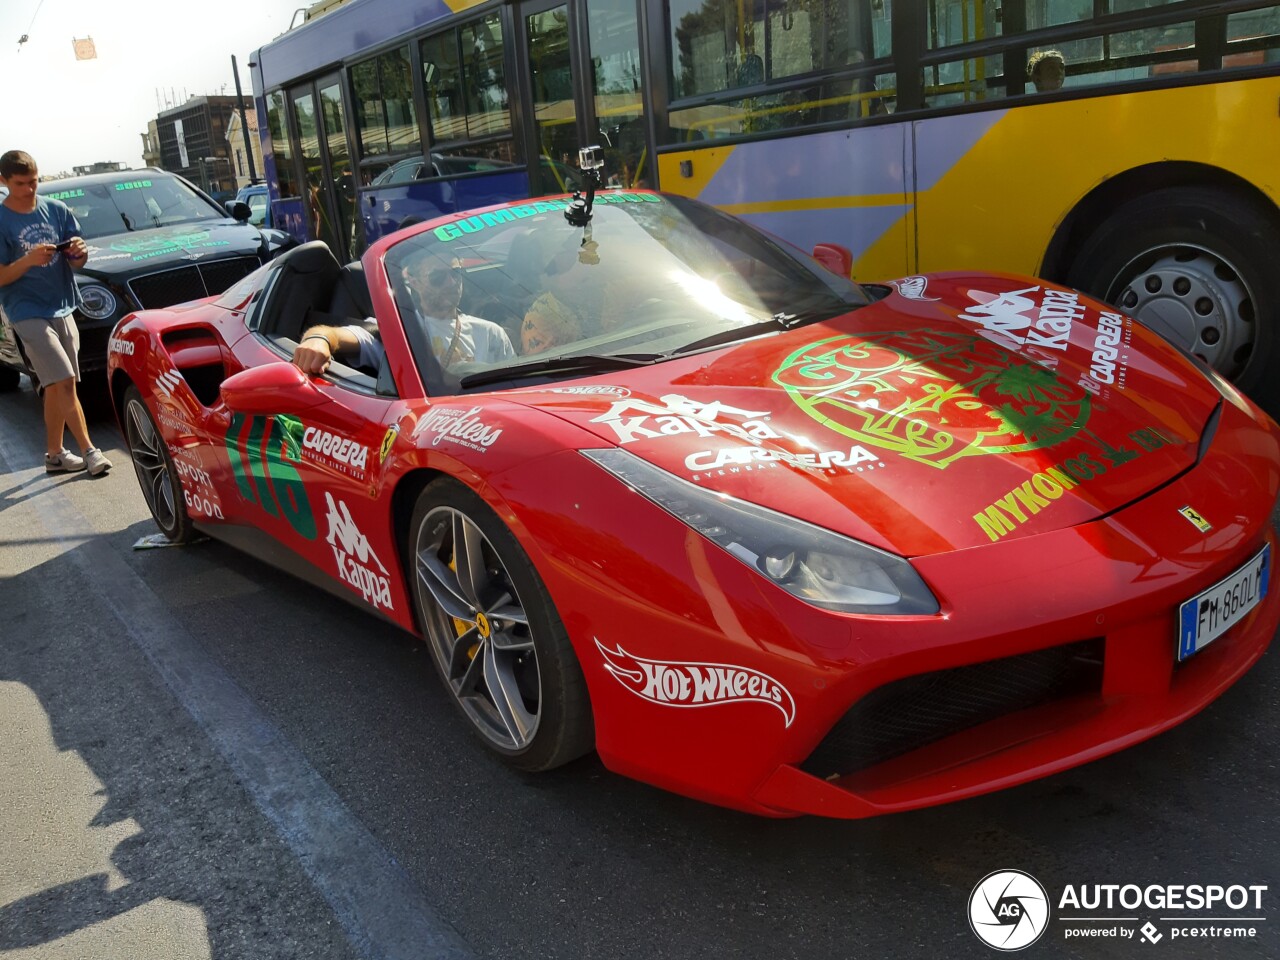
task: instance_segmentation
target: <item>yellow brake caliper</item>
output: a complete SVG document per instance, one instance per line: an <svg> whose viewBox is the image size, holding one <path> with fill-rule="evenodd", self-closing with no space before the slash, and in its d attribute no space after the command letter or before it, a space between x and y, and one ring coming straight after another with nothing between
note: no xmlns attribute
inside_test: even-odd
<svg viewBox="0 0 1280 960"><path fill-rule="evenodd" d="M467 621L454 617L452 619L455 629L457 637L461 637L467 632L472 629L472 624ZM468 647L467 654L469 660L474 660L479 650L480 642L474 642ZM456 575L456 555L451 559L448 565L449 570ZM487 631L482 629L481 636L487 636ZM483 614L479 614L480 617L483 621Z"/></svg>

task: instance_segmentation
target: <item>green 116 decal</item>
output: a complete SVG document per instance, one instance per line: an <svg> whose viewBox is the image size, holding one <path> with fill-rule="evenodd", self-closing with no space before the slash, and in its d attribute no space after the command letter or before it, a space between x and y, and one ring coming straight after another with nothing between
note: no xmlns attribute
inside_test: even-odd
<svg viewBox="0 0 1280 960"><path fill-rule="evenodd" d="M305 487L295 465L301 461L302 422L296 418L283 415L249 417L242 413L234 413L225 440L231 468L241 495L245 500L256 503L271 516L283 516L297 534L307 539L315 539L317 535L316 523Z"/></svg>

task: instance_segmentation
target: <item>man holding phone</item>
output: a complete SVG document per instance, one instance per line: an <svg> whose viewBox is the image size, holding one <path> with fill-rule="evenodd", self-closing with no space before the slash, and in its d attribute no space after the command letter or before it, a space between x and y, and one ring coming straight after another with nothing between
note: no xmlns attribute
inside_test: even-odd
<svg viewBox="0 0 1280 960"><path fill-rule="evenodd" d="M79 336L73 314L77 301L77 290L72 270L83 266L89 255L74 214L63 202L36 195L39 174L33 157L22 151L11 150L0 156L0 181L10 190L0 207L0 301L29 362L43 385L47 449L44 467L49 474L85 470L96 477L110 469L112 463L92 444L77 393ZM69 428L84 456L73 455L62 443Z"/></svg>

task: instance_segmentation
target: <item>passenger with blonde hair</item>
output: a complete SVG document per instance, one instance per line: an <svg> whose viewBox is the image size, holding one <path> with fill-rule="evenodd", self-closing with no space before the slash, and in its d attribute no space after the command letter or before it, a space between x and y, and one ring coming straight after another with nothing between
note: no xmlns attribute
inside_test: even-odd
<svg viewBox="0 0 1280 960"><path fill-rule="evenodd" d="M581 337L581 324L576 314L552 293L548 292L537 297L526 312L521 325L521 344L522 354L531 355L544 352L554 347L566 345Z"/></svg>

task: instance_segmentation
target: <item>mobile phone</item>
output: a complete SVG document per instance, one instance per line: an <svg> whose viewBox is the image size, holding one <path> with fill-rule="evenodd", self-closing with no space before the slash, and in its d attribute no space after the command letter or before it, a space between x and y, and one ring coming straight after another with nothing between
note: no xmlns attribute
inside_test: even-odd
<svg viewBox="0 0 1280 960"><path fill-rule="evenodd" d="M59 252L64 252L69 249L73 242L73 240L66 240L55 245L55 249Z"/></svg>

